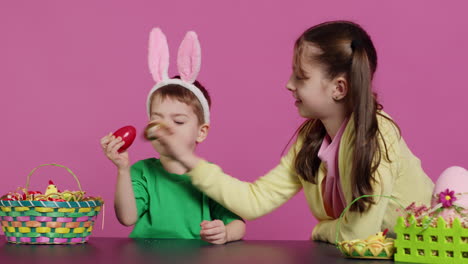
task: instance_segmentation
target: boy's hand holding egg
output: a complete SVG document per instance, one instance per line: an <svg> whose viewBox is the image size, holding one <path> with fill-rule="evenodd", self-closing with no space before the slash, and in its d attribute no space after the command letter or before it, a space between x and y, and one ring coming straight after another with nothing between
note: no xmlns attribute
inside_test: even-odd
<svg viewBox="0 0 468 264"><path fill-rule="evenodd" d="M117 138L119 137L122 139L123 143L123 144L118 150L119 154L120 153L126 150L133 142L136 136L136 129L132 126L126 126L121 128L112 134Z"/></svg>
<svg viewBox="0 0 468 264"><path fill-rule="evenodd" d="M101 146L103 150L106 155L119 169L128 168L130 167L130 164L128 154L126 150L133 142L136 136L136 129L132 126L125 126L113 133L110 133L101 139Z"/></svg>

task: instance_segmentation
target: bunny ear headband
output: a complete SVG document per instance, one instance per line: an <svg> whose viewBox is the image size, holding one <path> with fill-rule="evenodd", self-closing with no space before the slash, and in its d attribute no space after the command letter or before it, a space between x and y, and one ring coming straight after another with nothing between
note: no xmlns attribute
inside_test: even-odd
<svg viewBox="0 0 468 264"><path fill-rule="evenodd" d="M197 88L194 84L200 70L201 62L201 50L199 41L196 33L192 31L187 32L183 40L180 45L178 52L177 65L178 71L181 79L169 79L168 75L169 59L169 51L166 37L159 28L153 28L150 34L149 45L149 68L154 80L156 84L149 93L147 103L148 115L151 115L150 111L151 101L151 95L158 89L164 86L171 84L179 85L191 91L197 98L200 102L203 109L204 115L205 123L210 123L209 119L210 115L208 102L199 88Z"/></svg>

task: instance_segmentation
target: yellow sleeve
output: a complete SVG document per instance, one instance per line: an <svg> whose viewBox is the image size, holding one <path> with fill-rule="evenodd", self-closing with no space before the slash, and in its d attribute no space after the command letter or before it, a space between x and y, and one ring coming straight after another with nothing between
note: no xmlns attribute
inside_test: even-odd
<svg viewBox="0 0 468 264"><path fill-rule="evenodd" d="M338 241L357 239L364 239L371 235L381 231L386 215L390 215L395 216L395 212L388 212L390 199L383 197L372 197L375 203L370 205L369 209L363 213L347 211L341 220L338 237ZM382 141L380 140L383 152L380 163L375 174L375 180L373 183L373 195L377 195L394 196L394 183L398 173L400 154L400 145L405 142L400 138L399 134L394 126L388 122L381 124L382 130L382 137L384 137L388 150L388 155L390 160L388 160L385 154L385 149ZM312 234L312 239L317 240L326 241L330 243L336 243L337 227L338 219L320 221L314 228Z"/></svg>
<svg viewBox="0 0 468 264"><path fill-rule="evenodd" d="M295 146L292 146L287 155L281 158L280 164L269 172L252 183L241 181L226 174L222 170L219 166L202 161L193 169L187 173L191 179L193 185L217 202L234 213L245 219L250 220L260 217L274 210L284 203L297 193L303 187L295 172L293 166L295 151Z"/></svg>

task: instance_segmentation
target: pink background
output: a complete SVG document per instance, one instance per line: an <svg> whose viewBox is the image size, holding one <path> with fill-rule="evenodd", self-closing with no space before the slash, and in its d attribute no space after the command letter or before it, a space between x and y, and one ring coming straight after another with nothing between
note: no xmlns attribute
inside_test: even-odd
<svg viewBox="0 0 468 264"><path fill-rule="evenodd" d="M0 85L2 93L0 97L0 165L0 194L25 185L27 173L37 165L54 162L69 166L78 176L87 194L103 196L107 204L104 230L100 229L101 217L97 223L94 236L126 236L131 230L118 224L113 211L113 198L116 170L101 152L98 141L102 136L125 125L132 125L141 131L146 121L145 102L147 93L154 83L147 68L148 33L153 26L160 26L167 34L172 56L187 30L197 30L201 41L203 58L200 79L209 90L213 98L212 127L209 138L198 150L200 155L221 166L229 173L243 180L254 180L276 165L286 144L302 120L297 114L292 96L284 87L290 73L292 50L295 39L308 27L326 20L343 19L352 20L364 26L373 38L379 54L379 65L375 81L375 87L387 112L397 121L409 146L422 161L423 167L431 178L436 179L443 169L452 165L468 167L467 119L468 87L466 83L468 54L467 5L464 1L380 1L286 1L148 1L77 1L3 1L0 5ZM247 239L308 239L316 221L309 211L302 192L270 215L248 222ZM60 189L77 189L74 180L61 168L43 168L32 177L33 189L44 190L49 179L54 179ZM153 149L139 137L130 148L132 162L155 155ZM171 60L170 75L175 74L175 56Z"/></svg>

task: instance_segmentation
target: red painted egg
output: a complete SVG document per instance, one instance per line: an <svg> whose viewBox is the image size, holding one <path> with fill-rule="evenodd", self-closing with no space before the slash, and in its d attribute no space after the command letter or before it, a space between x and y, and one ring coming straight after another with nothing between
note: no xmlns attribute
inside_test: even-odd
<svg viewBox="0 0 468 264"><path fill-rule="evenodd" d="M121 137L124 142L125 142L123 146L118 150L119 153L125 151L133 142L136 136L136 129L132 126L126 126L119 129L115 132L112 134L116 137Z"/></svg>

